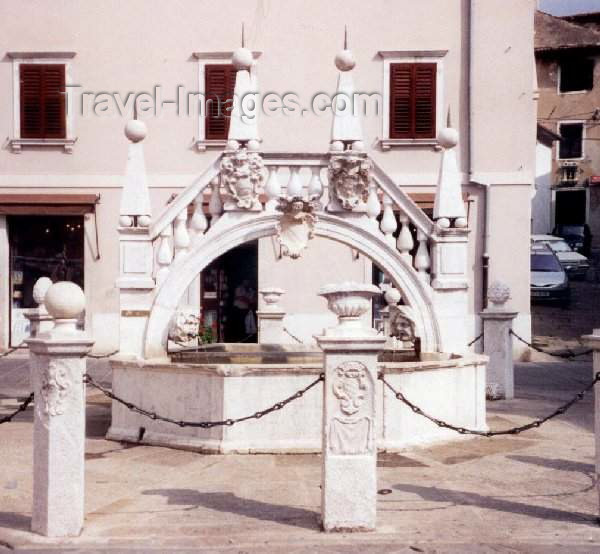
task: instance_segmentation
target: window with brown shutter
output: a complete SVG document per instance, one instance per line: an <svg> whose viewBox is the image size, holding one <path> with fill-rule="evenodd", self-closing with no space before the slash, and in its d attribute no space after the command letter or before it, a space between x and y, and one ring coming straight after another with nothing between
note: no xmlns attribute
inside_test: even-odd
<svg viewBox="0 0 600 554"><path fill-rule="evenodd" d="M437 63L391 63L390 68L390 108L389 137L395 139L405 139L436 138L436 83Z"/></svg>
<svg viewBox="0 0 600 554"><path fill-rule="evenodd" d="M230 64L207 64L205 67L205 96L206 100L205 133L206 140L226 140L228 134L230 119L230 112L232 105L235 81L235 68Z"/></svg>
<svg viewBox="0 0 600 554"><path fill-rule="evenodd" d="M66 138L66 106L65 83L65 64L20 64L20 124L21 138Z"/></svg>

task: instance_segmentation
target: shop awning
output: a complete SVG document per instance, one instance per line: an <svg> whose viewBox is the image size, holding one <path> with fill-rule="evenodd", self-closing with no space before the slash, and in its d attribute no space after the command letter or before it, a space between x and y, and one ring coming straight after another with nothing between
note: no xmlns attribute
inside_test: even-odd
<svg viewBox="0 0 600 554"><path fill-rule="evenodd" d="M82 215L88 213L94 212L95 206L99 200L99 195L93 194L0 194L0 215Z"/></svg>

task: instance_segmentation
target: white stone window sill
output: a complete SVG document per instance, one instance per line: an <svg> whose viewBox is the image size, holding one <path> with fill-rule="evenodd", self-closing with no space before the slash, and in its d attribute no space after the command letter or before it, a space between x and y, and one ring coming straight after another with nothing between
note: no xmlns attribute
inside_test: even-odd
<svg viewBox="0 0 600 554"><path fill-rule="evenodd" d="M9 145L14 153L21 153L23 147L62 147L65 153L71 154L73 150L74 145L78 138L52 139L15 139L9 139Z"/></svg>
<svg viewBox="0 0 600 554"><path fill-rule="evenodd" d="M379 139L377 144L382 150L386 151L393 148L414 147L431 147L435 150L440 150L441 148L437 139L435 137L430 139Z"/></svg>
<svg viewBox="0 0 600 554"><path fill-rule="evenodd" d="M200 152L204 152L209 148L219 148L221 149L226 147L227 141L225 140L197 140L195 143L196 150Z"/></svg>

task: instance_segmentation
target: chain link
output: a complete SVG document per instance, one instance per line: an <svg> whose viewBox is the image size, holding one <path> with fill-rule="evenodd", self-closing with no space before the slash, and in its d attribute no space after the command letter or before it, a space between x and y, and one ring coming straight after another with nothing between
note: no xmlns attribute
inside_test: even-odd
<svg viewBox="0 0 600 554"><path fill-rule="evenodd" d="M115 401L120 403L128 408L128 409L151 419L165 422L184 427L194 427L206 429L221 426L229 426L252 419L259 419L266 415L281 409L291 402L302 397L307 392L320 382L324 381L324 375L322 372L317 379L304 388L283 400L262 411L258 411L250 415L238 418L219 421L210 421L194 422L172 419L142 408L117 396L108 389L98 383L88 374L84 374L84 382L99 390L108 397Z"/></svg>
<svg viewBox="0 0 600 554"><path fill-rule="evenodd" d="M578 353L573 352L569 347L567 353L555 353L544 350L538 347L527 341L516 333L512 329L508 332L518 340L529 347L538 352L563 359L572 359L579 356L587 355L593 353L593 349L589 349Z"/></svg>
<svg viewBox="0 0 600 554"><path fill-rule="evenodd" d="M25 346L25 341L24 341L18 345L18 346L10 348L6 351L0 354L0 358L4 358L4 357L8 356L18 350L24 346Z"/></svg>
<svg viewBox="0 0 600 554"><path fill-rule="evenodd" d="M479 435L478 436L490 437L502 435L515 435L528 430L539 427L549 420L565 413L573 405L583 399L584 395L593 388L596 383L600 380L600 372L598 372L591 383L590 383L569 401L559 407L549 415L543 418L538 419L524 425L500 431L479 431L453 425L429 415L420 408L405 397L402 393L398 391L387 381L381 372L378 377L384 384L395 396L399 400L405 404L415 413L431 421L439 427L449 429L457 432L460 434Z"/></svg>
<svg viewBox="0 0 600 554"><path fill-rule="evenodd" d="M471 341L467 344L467 347L469 347L473 345L478 341L483 338L484 334L482 333L476 337Z"/></svg>
<svg viewBox="0 0 600 554"><path fill-rule="evenodd" d="M32 402L34 398L34 394L32 391L26 400L22 402L20 406L12 413L6 416L0 417L0 424L11 422L13 418L21 412L25 411Z"/></svg>

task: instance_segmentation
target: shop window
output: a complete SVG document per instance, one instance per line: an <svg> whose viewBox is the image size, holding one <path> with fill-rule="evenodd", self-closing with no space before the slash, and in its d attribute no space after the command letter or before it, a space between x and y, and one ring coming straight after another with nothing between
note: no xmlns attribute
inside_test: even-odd
<svg viewBox="0 0 600 554"><path fill-rule="evenodd" d="M9 243L10 249L11 345L18 346L29 334L28 321L24 315L29 309L37 307L33 297L33 286L39 278L45 276L51 278L53 282L69 280L84 288L84 251L83 216L8 216Z"/></svg>

